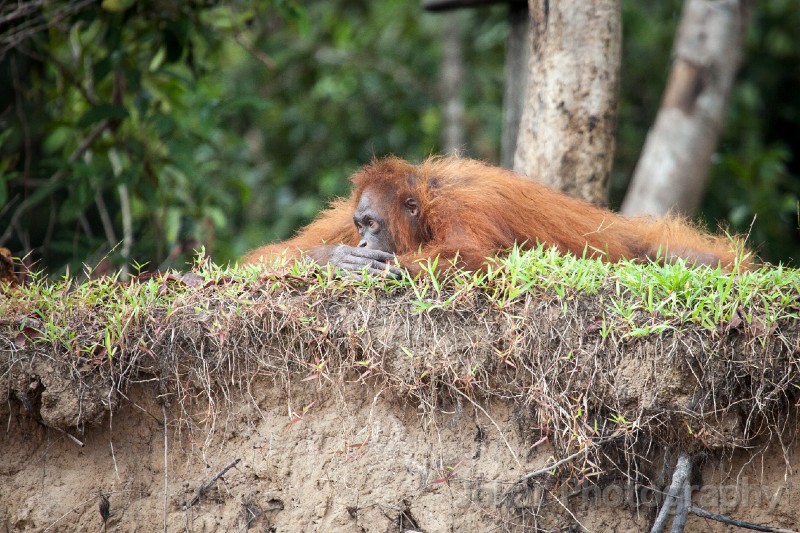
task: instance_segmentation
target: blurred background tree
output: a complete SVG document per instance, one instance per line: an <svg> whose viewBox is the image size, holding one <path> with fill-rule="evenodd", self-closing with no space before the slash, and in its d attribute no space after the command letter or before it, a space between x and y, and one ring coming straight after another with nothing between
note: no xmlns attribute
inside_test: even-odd
<svg viewBox="0 0 800 533"><path fill-rule="evenodd" d="M800 22L800 3L790 0L777 0L769 2L751 2L743 62L733 92L718 151L713 159L708 188L697 220L714 230L720 223L731 232L749 235L749 243L764 260L794 264L800 256L800 158L800 107L800 99L796 94L800 84L800 48L794 45L795 29ZM623 1L623 27L622 92L618 117L617 150L612 180L612 197L617 203L621 201L644 142L647 129L654 120L668 72L669 55L680 15L681 1L672 0L644 6L632 1Z"/></svg>
<svg viewBox="0 0 800 533"><path fill-rule="evenodd" d="M415 161L442 150L443 110L440 77L443 50L442 15L425 13L416 2L333 0L301 4L288 0L244 0L223 3L152 0L34 0L0 7L0 243L55 273L84 263L119 268L130 263L182 268L200 243L220 262L232 260L252 246L289 236L296 227L310 220L331 196L348 194L347 175L373 157L393 153ZM800 4L793 0L776 0L752 6L745 56L701 216L712 227L721 220L732 230L751 234L751 242L767 260L785 262L800 256L798 225L798 124L800 109L800 49L793 45L793 35L800 23ZM611 206L619 204L660 101L681 4L678 0L646 4L623 1L623 72ZM465 10L459 16L464 81L459 89L463 105L463 154L499 163L502 114L504 47L508 26L505 6Z"/></svg>

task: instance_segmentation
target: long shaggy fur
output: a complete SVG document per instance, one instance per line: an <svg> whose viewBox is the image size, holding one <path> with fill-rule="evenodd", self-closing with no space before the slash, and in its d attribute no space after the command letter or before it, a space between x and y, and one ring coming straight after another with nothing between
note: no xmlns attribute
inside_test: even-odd
<svg viewBox="0 0 800 533"><path fill-rule="evenodd" d="M508 170L473 160L454 157L433 157L418 165L393 157L374 161L352 175L353 193L350 198L337 200L292 239L253 250L244 257L244 262L253 263L276 254L286 253L295 256L322 244L344 244L356 246L360 238L352 219L353 210L366 190L387 219L401 266L417 272L419 261L440 256L439 268L447 268L450 261L457 257L457 265L472 270L481 268L488 258L517 244L528 247L542 243L569 252L614 262L624 258L635 259L670 260L680 256L690 262L732 267L741 248L739 240L703 233L679 218L628 218L561 193ZM420 208L419 224L415 227L410 226L402 210L406 198L416 198Z"/></svg>

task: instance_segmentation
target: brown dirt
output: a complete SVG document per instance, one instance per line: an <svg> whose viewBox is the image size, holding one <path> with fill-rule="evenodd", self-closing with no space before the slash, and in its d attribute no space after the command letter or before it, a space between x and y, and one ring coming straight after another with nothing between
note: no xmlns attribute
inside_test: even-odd
<svg viewBox="0 0 800 533"><path fill-rule="evenodd" d="M165 439L162 410L151 387L140 385L133 388L113 415L78 435L84 446L37 422L20 407L2 411L8 427L2 436L0 526L7 531L100 531L99 493L108 495L110 506L109 531L162 531L166 520L167 531L304 531L379 532L511 531L558 530L579 523L588 531L647 531L655 513L651 500L634 505L635 491L620 478L599 487L588 486L563 504L545 494L563 495L566 485L513 486L510 482L553 462L553 450L545 444L536 445L523 437L515 414L508 404L495 401L480 410L471 405L455 405L434 417L422 416L419 407L401 402L388 391L354 383L338 388L296 384L288 391L271 383L253 382L251 402L244 399L215 417L212 433L190 429L173 418ZM795 473L800 459L800 446L787 443L787 464L782 450L774 444L756 455L739 451L731 457L708 457L695 483L694 504L736 518L790 528L800 523L800 490ZM691 516L686 531L729 531L720 525ZM238 462L192 504L201 486L212 480L227 464ZM194 415L199 424L209 411L198 407ZM639 488L639 495L647 500L654 492ZM287 413L303 413L301 421Z"/></svg>

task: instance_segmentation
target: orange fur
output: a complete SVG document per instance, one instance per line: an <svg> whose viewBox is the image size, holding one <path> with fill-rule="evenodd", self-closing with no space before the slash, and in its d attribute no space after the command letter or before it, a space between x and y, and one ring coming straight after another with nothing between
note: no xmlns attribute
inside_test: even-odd
<svg viewBox="0 0 800 533"><path fill-rule="evenodd" d="M315 247L325 244L347 244L353 246L357 245L359 241L359 236L355 228L352 217L355 206L351 198L334 200L328 208L320 213L311 223L300 230L296 236L288 240L266 245L247 252L240 261L243 264L253 264L265 261L269 261L280 256L295 258Z"/></svg>
<svg viewBox="0 0 800 533"><path fill-rule="evenodd" d="M367 190L387 219L401 266L414 271L419 271L419 261L440 256L439 268L447 268L450 261L458 256L458 266L473 270L481 268L488 258L517 244L528 247L541 243L557 247L559 251L616 261L624 258L671 259L682 257L692 262L733 267L739 241L703 233L679 218L628 218L563 194L505 169L488 165L478 161L453 157L433 157L416 166L398 158L390 157L375 161L356 172L352 178L354 189L351 198L337 201L290 240L252 250L244 258L244 263L253 263L280 253L296 256L324 243L358 245L359 236L351 217L362 194ZM420 207L419 227L415 229L408 224L402 212L404 200L416 197Z"/></svg>

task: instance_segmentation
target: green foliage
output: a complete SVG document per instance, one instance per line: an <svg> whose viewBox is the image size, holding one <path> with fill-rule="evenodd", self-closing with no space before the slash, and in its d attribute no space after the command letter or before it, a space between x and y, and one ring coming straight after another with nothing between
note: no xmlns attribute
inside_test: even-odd
<svg viewBox="0 0 800 533"><path fill-rule="evenodd" d="M264 13L291 12L294 22L303 19L292 10L294 3L269 0L218 5L199 2L109 1L79 9L69 1L55 2L52 8L72 13L63 21L52 20L49 12L35 13L49 27L20 43L2 59L0 74L5 89L0 96L10 112L4 118L12 124L0 140L0 196L7 200L0 214L1 242L24 253L32 249L32 258L52 267L89 262L96 265L105 254L117 265L135 260L156 267L165 260L181 260L199 241L228 255L237 244L237 218L253 184L246 180L251 169L245 156L246 144L237 132L226 127L225 121L241 109L259 109L264 103L251 99L229 99L219 81L218 68L241 48L233 41L250 39ZM131 250L122 242L126 227L132 228Z"/></svg>
<svg viewBox="0 0 800 533"><path fill-rule="evenodd" d="M287 236L314 216L331 197L348 193L347 175L373 157L393 153L416 161L440 150L442 115L438 78L441 59L441 24L458 24L462 31L467 82L461 92L465 106L466 154L496 162L499 154L504 46L507 30L505 6L464 10L452 15L424 13L418 3L335 0L300 4L290 0L240 0L226 3L108 0L98 3L58 0L9 23L0 32L0 244L57 272L66 266L75 272L84 263L114 268L134 262L152 267L183 266L200 243L220 262L234 259L250 247ZM793 158L799 142L800 93L785 90L798 84L798 49L791 44L800 19L800 4L792 0L778 0L753 6L747 42L747 58L735 92L703 213L704 219L726 221L731 230L751 234L751 241L769 260L789 260L800 253L798 230L799 162ZM612 200L619 201L659 104L682 2L675 0L646 4L623 1L624 42L623 76Z"/></svg>

